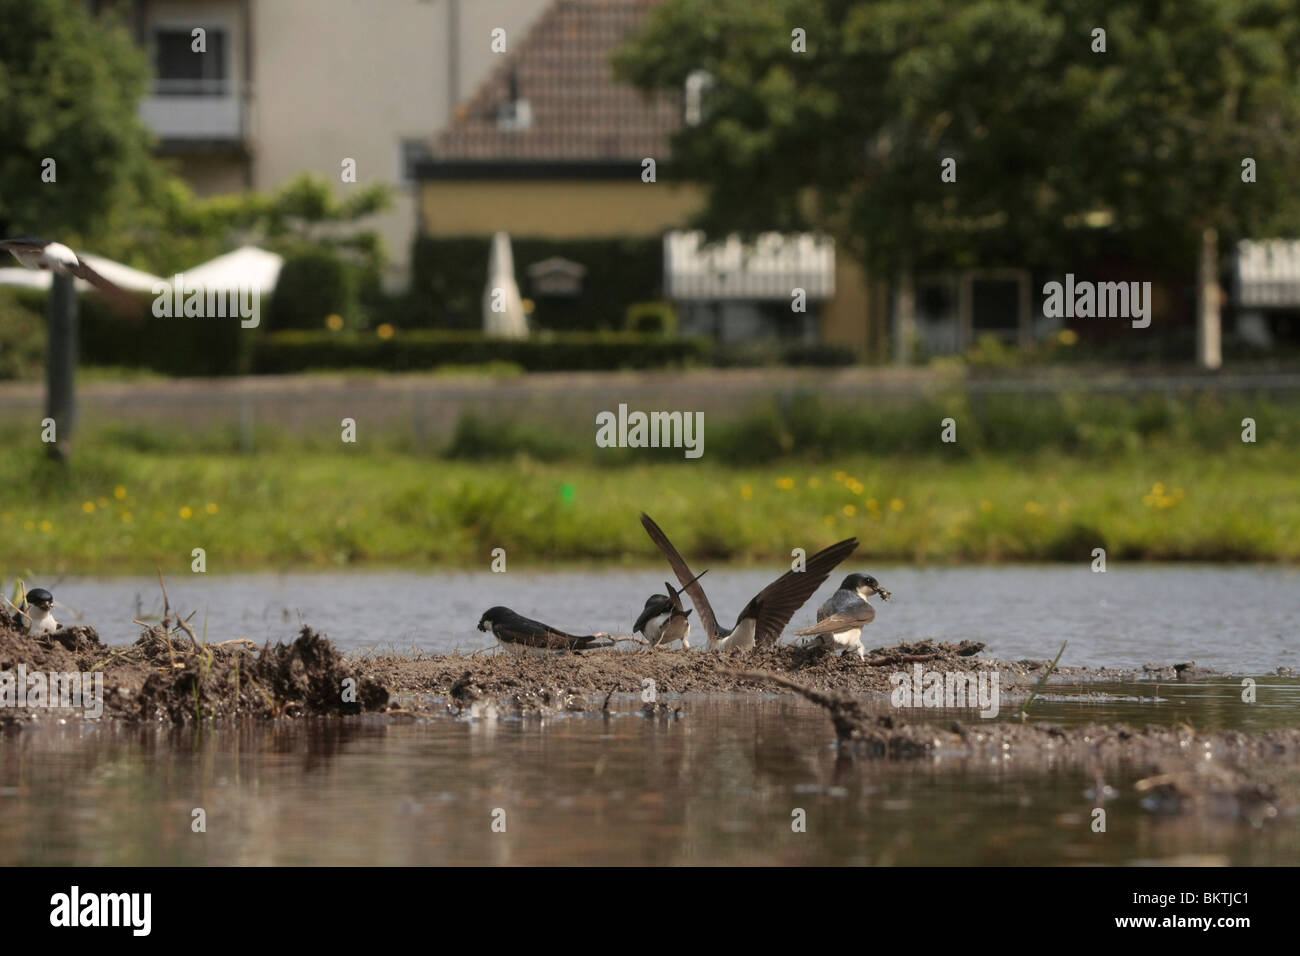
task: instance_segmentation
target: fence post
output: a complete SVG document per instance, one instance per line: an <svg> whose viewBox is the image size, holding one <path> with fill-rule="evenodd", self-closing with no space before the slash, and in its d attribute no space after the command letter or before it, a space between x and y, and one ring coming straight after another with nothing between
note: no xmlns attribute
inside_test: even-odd
<svg viewBox="0 0 1300 956"><path fill-rule="evenodd" d="M79 351L78 302L75 291L74 278L54 272L47 310L47 327L48 335L46 368L47 376L46 416L55 420L56 440L47 444L47 453L55 461L66 462L70 456L77 420L75 389L75 374Z"/></svg>

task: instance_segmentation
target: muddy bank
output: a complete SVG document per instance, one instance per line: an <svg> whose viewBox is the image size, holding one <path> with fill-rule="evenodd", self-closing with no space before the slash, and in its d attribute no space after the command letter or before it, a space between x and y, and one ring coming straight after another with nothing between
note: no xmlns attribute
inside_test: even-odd
<svg viewBox="0 0 1300 956"><path fill-rule="evenodd" d="M258 648L246 639L209 643L199 640L185 620L167 615L157 626L141 627L140 637L130 646L106 647L91 627L74 627L38 637L26 634L0 609L0 673L24 665L29 672L103 673L103 715L112 718L179 722L235 717L332 716L400 710L425 714L463 713L473 703L491 701L510 713L531 714L558 711L600 711L653 683L660 702L690 693L785 694L793 690L746 672L762 672L783 676L812 691L861 698L888 696L892 674L914 668L951 673L997 672L1002 695L1027 695L1047 670L1049 661L1006 661L980 656L985 645L967 641L956 644L924 640L871 651L866 660L788 644L736 656L677 650L610 650L540 657L520 657L494 649L474 654L344 657L327 638L306 628L292 641ZM1051 680L1078 683L1140 679L1173 680L1205 674L1190 663L1139 671L1061 667ZM38 719L56 712L48 709L0 707L0 721Z"/></svg>
<svg viewBox="0 0 1300 956"><path fill-rule="evenodd" d="M789 693L788 689L745 676L746 671L764 671L785 675L815 690L865 696L888 695L891 674L921 665L924 670L975 674L997 671L1002 694L1027 694L1046 671L1050 660L1008 661L979 656L985 645L967 640L957 644L925 640L872 650L866 660L788 644L757 650L743 656L677 650L596 651L546 657L523 657L495 651L433 656L382 655L359 659L357 669L398 695L417 694L448 698L459 684L462 696L496 696L522 700L542 692L602 700L607 693L641 693L644 680L654 680L657 696L691 693ZM1208 675L1192 663L1134 670L1058 667L1051 681L1083 683L1142 679L1171 680Z"/></svg>
<svg viewBox="0 0 1300 956"><path fill-rule="evenodd" d="M162 625L146 628L134 645L105 647L92 627L69 627L48 635L30 636L16 627L9 615L0 609L0 672L16 673L21 664L28 674L102 674L102 717L122 719L178 722L239 717L267 718L314 715L335 716L380 710L388 704L388 694L380 684L357 673L330 641L306 628L292 642L257 648L249 641L240 640L209 644L184 631L171 632ZM89 701L74 709L37 704L28 690L27 706L0 706L0 724L85 715Z"/></svg>
<svg viewBox="0 0 1300 956"><path fill-rule="evenodd" d="M1136 729L1123 724L1068 728L1049 723L984 722L912 723L894 714L870 713L859 700L846 695L816 691L780 675L756 673L752 677L787 689L823 707L833 725L842 754L884 759L969 758L1012 766L1040 767L1082 766L1092 769L1095 783L1089 794L1100 805L1115 795L1105 782L1106 772L1121 765L1138 769L1144 775L1133 785L1146 810L1156 813L1194 812L1233 817L1256 825L1294 813L1300 798L1300 729L1290 728L1251 733L1236 731L1199 732L1189 725Z"/></svg>

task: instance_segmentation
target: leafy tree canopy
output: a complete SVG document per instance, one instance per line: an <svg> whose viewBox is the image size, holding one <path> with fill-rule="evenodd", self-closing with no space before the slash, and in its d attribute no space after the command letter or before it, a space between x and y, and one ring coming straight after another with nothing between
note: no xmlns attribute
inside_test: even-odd
<svg viewBox="0 0 1300 956"><path fill-rule="evenodd" d="M26 234L65 237L69 243L105 234L157 191L163 174L150 153L152 137L140 119L137 106L151 75L147 61L119 20L94 21L80 0L0 0L0 234ZM52 182L42 181L48 160L54 161Z"/></svg>
<svg viewBox="0 0 1300 956"><path fill-rule="evenodd" d="M1153 260L1186 261L1204 228L1213 226L1228 237L1296 231L1300 209L1292 182L1300 149L1300 20L1293 0L769 0L666 0L614 62L620 74L644 89L680 90L692 71L710 75L701 123L683 128L674 144L673 163L682 175L709 184L711 199L700 223L713 232L824 227L868 265L887 270L932 259L958 265L1056 262L1085 254L1107 224ZM940 181L941 161L957 160L957 182ZM1257 183L1242 182L1242 160L1256 160ZM806 32L806 53L793 50L795 29ZM1096 28L1105 30L1105 52L1094 52Z"/></svg>
<svg viewBox="0 0 1300 956"><path fill-rule="evenodd" d="M148 88L152 68L117 15L89 16L84 0L0 0L0 235L28 234L57 238L78 248L99 252L162 275L194 265L242 243L258 243L290 255L309 247L331 246L347 251L369 272L378 272L385 254L377 232L356 230L356 222L391 205L391 189L384 185L353 187L342 194L324 177L302 174L273 192L199 198L151 152L155 139L139 118L139 101ZM54 159L54 182L41 179L46 159Z"/></svg>

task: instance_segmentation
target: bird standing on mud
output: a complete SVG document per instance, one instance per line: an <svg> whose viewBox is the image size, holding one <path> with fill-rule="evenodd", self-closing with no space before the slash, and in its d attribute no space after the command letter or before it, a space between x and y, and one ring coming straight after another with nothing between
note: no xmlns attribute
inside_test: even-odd
<svg viewBox="0 0 1300 956"><path fill-rule="evenodd" d="M30 634L39 634L52 632L58 630L60 626L52 614L52 608L54 601L52 593L42 588L34 588L27 591L25 596L17 606L19 613L16 623Z"/></svg>
<svg viewBox="0 0 1300 956"><path fill-rule="evenodd" d="M478 624L479 631L490 631L511 652L521 654L544 654L576 651L598 647L612 646L612 639L608 634L601 632L586 636L572 635L531 619L526 618L503 606L495 606L484 612ZM610 639L611 644L593 644L600 638Z"/></svg>
<svg viewBox="0 0 1300 956"><path fill-rule="evenodd" d="M643 513L640 518L644 528L668 560L683 588L691 597L707 636L709 650L744 651L777 643L790 619L823 583L834 568L851 554L859 544L856 538L845 539L820 551L808 559L802 571L790 570L762 590L744 607L734 627L726 628L719 625L706 596L684 560L662 530L648 515Z"/></svg>
<svg viewBox="0 0 1300 956"><path fill-rule="evenodd" d="M634 633L641 633L649 642L651 648L668 645L680 639L684 650L690 650L689 640L690 626L688 619L692 610L683 608L680 598L681 590L675 589L665 581L666 594L653 594L646 601L644 607L633 628ZM694 580L708 572L702 571Z"/></svg>
<svg viewBox="0 0 1300 956"><path fill-rule="evenodd" d="M846 651L855 650L860 658L865 658L865 652L861 642L861 630L875 619L875 610L867 600L878 593L886 602L892 598L891 593L879 585L874 577L861 573L854 573L847 576L833 595L819 607L817 614L818 624L793 632L801 636L817 636L817 644Z"/></svg>

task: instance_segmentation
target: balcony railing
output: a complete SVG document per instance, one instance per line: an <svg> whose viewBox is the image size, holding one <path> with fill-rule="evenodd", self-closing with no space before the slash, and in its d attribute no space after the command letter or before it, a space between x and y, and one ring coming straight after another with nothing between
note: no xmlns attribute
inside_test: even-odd
<svg viewBox="0 0 1300 956"><path fill-rule="evenodd" d="M155 78L153 82L153 94L157 96L228 96L232 92L230 80L223 78Z"/></svg>
<svg viewBox="0 0 1300 956"><path fill-rule="evenodd" d="M246 136L243 103L226 81L160 81L155 86L155 93L141 102L141 118L163 140L244 142ZM192 88L182 92L170 88L176 83L193 84L207 84L220 83L224 92L214 93ZM162 92L160 88L165 84L169 92Z"/></svg>

